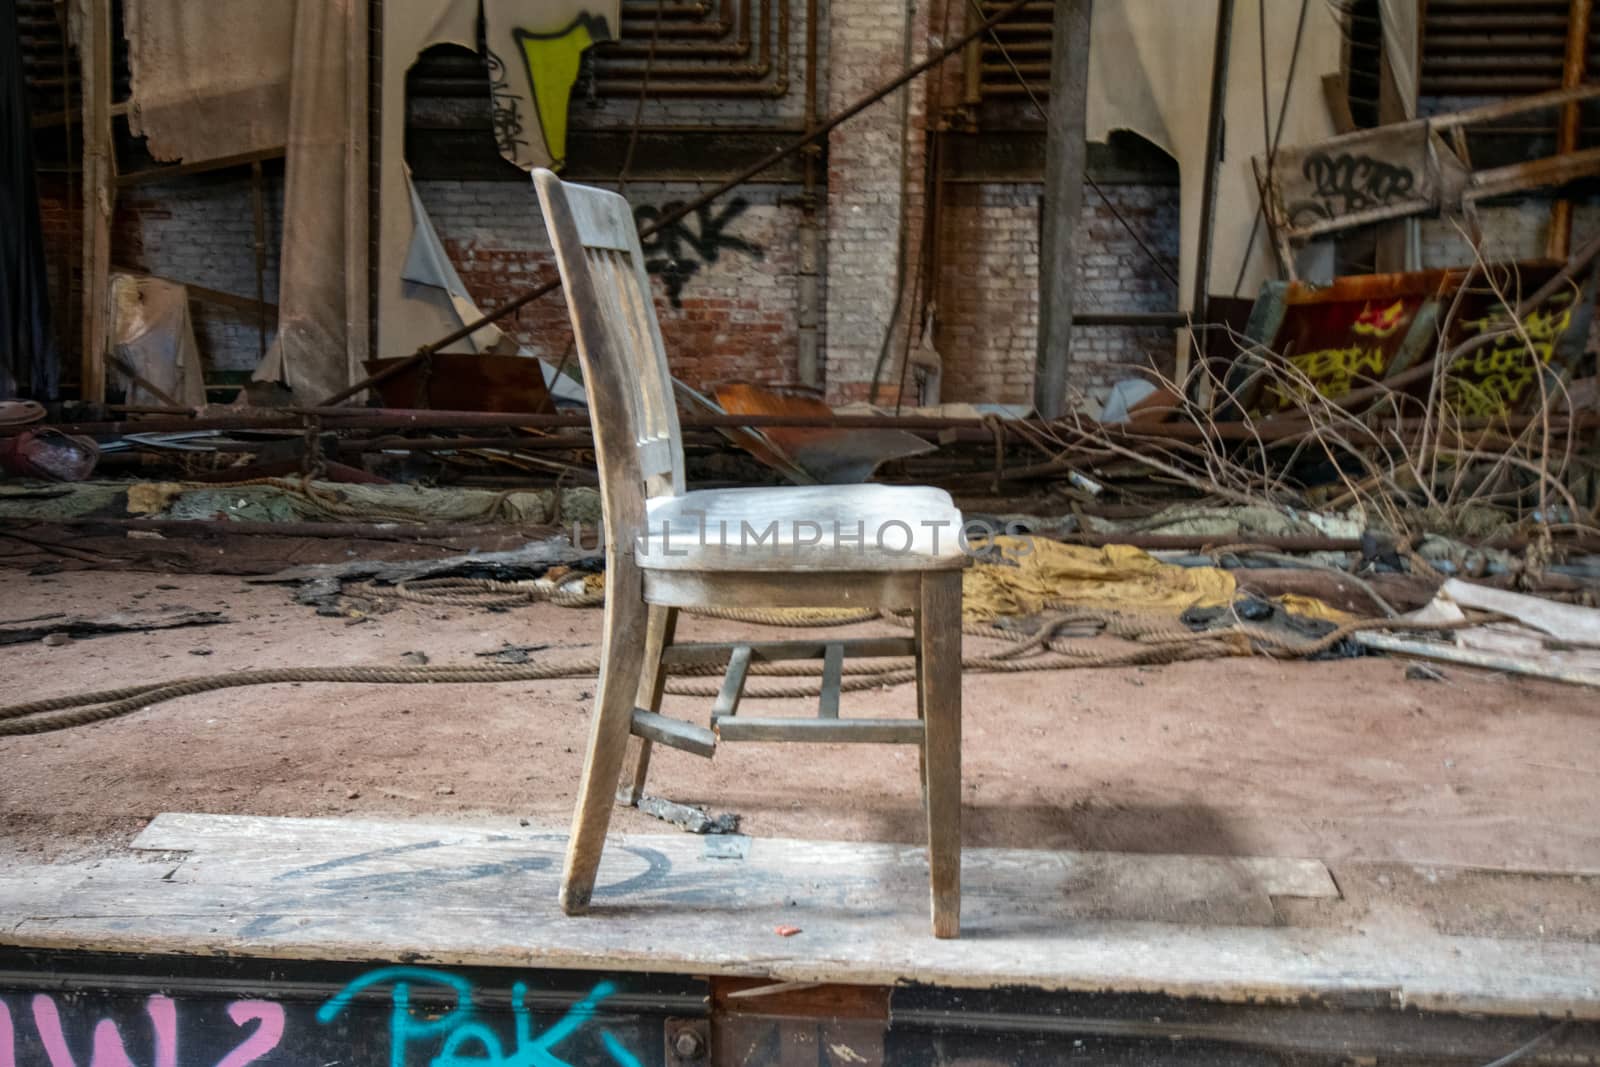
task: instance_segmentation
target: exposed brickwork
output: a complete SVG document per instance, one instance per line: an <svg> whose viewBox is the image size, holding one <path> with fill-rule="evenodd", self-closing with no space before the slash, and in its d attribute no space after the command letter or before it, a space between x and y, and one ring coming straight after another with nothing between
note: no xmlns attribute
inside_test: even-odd
<svg viewBox="0 0 1600 1067"><path fill-rule="evenodd" d="M693 215L682 224L686 234L675 243L647 242L647 260L654 263L674 262L652 278L663 337L674 373L696 388L732 378L785 382L795 378L799 209L780 202L785 186L750 186L712 208L704 221ZM482 308L516 295L553 271L543 224L530 186L495 182L423 182L418 190L465 284ZM510 328L517 339L553 361L560 360L570 339L564 303L554 295L523 309ZM693 198L698 187L680 183L632 183L627 193L634 206L656 209ZM675 270L681 286L674 305L666 278ZM721 233L720 248L709 239Z"/></svg>
<svg viewBox="0 0 1600 1067"><path fill-rule="evenodd" d="M945 397L959 400L1030 403L1038 330L1038 257L1041 186L1030 184L953 186L944 207L943 278L936 345L943 359ZM1078 258L1077 312L1168 311L1176 306L1177 293L1094 192L1087 189L1076 239ZM1128 375L1127 364L1170 367L1174 341L1170 331L1119 327L1079 327L1074 330L1069 388L1087 396L1094 411L1112 382ZM1118 210L1175 274L1178 244L1178 189L1173 186L1103 186Z"/></svg>
<svg viewBox="0 0 1600 1067"><path fill-rule="evenodd" d="M901 311L881 376L892 401L906 331L915 313L930 305L937 310L935 341L945 360L944 399L1026 401L1031 393L1037 320L1038 185L946 185L938 291L916 295L929 197L924 182L929 116L955 105L961 92L960 64L949 64L939 76L885 99L829 136L820 284L822 378L833 401L865 398L896 306L898 273ZM727 197L710 211L711 233L721 218L724 241L713 249L700 220L689 219L677 243L679 293L672 300L673 269L657 270L654 281L664 335L675 372L696 387L731 378L792 381L798 377L799 184L766 184L738 191L748 206L724 219ZM249 179L236 172L126 189L116 217L117 261L246 297L255 294ZM489 307L517 294L553 270L535 199L526 181L429 181L418 186L449 252L479 306ZM842 108L890 78L958 31L966 16L960 5L932 5L923 0L836 0L823 6L821 112ZM1176 295L1090 193L1080 231L1080 310L1168 310ZM780 96L728 100L652 99L645 104L643 124L797 129L804 119L804 5L792 4L790 77ZM1116 363L1171 360L1168 331L1081 327L1076 334L1072 383L1096 396L1125 372ZM210 367L243 370L256 362L256 323L247 313L197 306L197 336ZM1110 193L1148 242L1173 261L1177 250L1177 190L1167 186L1115 186ZM570 338L563 302L553 296L526 308L507 325L516 338L554 361L564 357ZM632 124L633 99L589 100L580 89L573 102L572 133ZM628 198L648 209L691 198L704 188L692 183L634 182ZM276 299L283 181L268 182L268 300ZM46 225L54 234L71 214L63 205ZM902 229L907 240L902 269L897 251ZM651 259L671 259L665 246L651 251ZM941 11L950 25L928 24Z"/></svg>
<svg viewBox="0 0 1600 1067"><path fill-rule="evenodd" d="M909 203L906 175L921 175L920 134L926 89L920 84L885 99L830 135L827 225L826 353L825 382L830 400L861 399L868 391L896 309L897 279L901 280L907 303L918 260L921 224L920 204ZM916 33L916 15L904 3L848 3L832 8L828 30L832 58L828 91L829 111L842 109L891 78L908 62L918 60L926 35ZM896 364L885 368L885 380L894 381L898 377ZM897 354L901 346L890 339L889 351Z"/></svg>
<svg viewBox="0 0 1600 1067"><path fill-rule="evenodd" d="M114 263L249 298L255 297L254 224L250 178L232 174L202 175L175 182L132 187L119 198L114 223ZM192 304L197 343L208 368L223 370L250 370L259 361L259 333L255 317L246 312L198 302ZM265 299L277 301L279 248L281 241L283 183L281 175L268 175L264 182L264 212L266 239ZM268 322L268 344L273 337L275 322Z"/></svg>

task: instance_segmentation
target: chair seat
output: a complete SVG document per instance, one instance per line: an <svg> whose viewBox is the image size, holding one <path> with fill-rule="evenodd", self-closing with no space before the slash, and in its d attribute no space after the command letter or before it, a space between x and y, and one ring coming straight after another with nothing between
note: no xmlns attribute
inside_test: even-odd
<svg viewBox="0 0 1600 1067"><path fill-rule="evenodd" d="M933 487L866 485L751 488L695 491L647 501L648 530L637 546L637 563L646 570L804 572L943 570L962 566L961 516L948 493Z"/></svg>

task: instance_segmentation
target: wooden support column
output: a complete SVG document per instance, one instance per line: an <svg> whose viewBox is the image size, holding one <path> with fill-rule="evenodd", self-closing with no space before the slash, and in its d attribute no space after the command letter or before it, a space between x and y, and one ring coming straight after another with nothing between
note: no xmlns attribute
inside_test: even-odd
<svg viewBox="0 0 1600 1067"><path fill-rule="evenodd" d="M1056 0L1054 10L1042 231L1040 240L1039 279L1040 298L1034 405L1042 418L1057 418L1064 413L1067 372L1069 364L1076 265L1073 244L1082 204L1086 153L1086 104L1093 0Z"/></svg>
<svg viewBox="0 0 1600 1067"><path fill-rule="evenodd" d="M1408 232L1413 222L1403 219L1380 223L1375 228L1374 269L1379 273L1397 273L1407 270L1407 256ZM1406 101L1402 98L1394 72L1390 50L1392 44L1386 31L1382 37L1379 72L1378 115L1379 126L1404 122L1413 117L1407 112ZM1413 57L1413 70L1419 70L1417 57Z"/></svg>
<svg viewBox="0 0 1600 1067"><path fill-rule="evenodd" d="M116 193L115 164L112 137L112 23L111 0L79 0L75 6L83 115L82 193L83 205L82 315L80 381L80 397L86 402L100 404L105 400L107 354L109 350L109 299L110 231Z"/></svg>
<svg viewBox="0 0 1600 1067"><path fill-rule="evenodd" d="M369 107L372 78L370 43L371 26L369 0L350 0L346 30L347 76L347 138L345 168L345 269L347 358L352 382L365 375L364 364L370 353L370 225L376 206L371 192Z"/></svg>
<svg viewBox="0 0 1600 1067"><path fill-rule="evenodd" d="M1209 108L1197 244L1189 310L1191 321L1203 321L1208 300L1217 179L1224 143L1224 126L1234 7L1234 0L1218 0L1211 81L1209 91ZM1193 356L1201 351L1201 344L1192 327L1182 337L1178 352L1175 376L1179 382L1187 381Z"/></svg>
<svg viewBox="0 0 1600 1067"><path fill-rule="evenodd" d="M253 245L255 274L255 298L257 305L258 359L264 361L266 357L268 326L264 285L266 266L266 238L264 196L264 178L262 164L257 161L252 164Z"/></svg>
<svg viewBox="0 0 1600 1067"><path fill-rule="evenodd" d="M1585 80L1587 63L1587 46L1591 18L1592 0L1570 0L1562 89L1576 88ZM1572 203L1561 198L1554 203L1547 241L1547 257L1564 261L1569 257L1572 228ZM1581 104L1574 102L1563 105L1558 131L1557 153L1563 155L1577 150L1581 120Z"/></svg>

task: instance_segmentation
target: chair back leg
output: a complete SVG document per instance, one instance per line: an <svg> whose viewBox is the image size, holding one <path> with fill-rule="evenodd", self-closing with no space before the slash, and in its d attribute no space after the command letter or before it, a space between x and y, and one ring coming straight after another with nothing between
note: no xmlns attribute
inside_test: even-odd
<svg viewBox="0 0 1600 1067"><path fill-rule="evenodd" d="M939 938L956 938L960 932L961 828L961 698L962 662L961 571L930 572L922 576L918 614L918 691L921 715L926 725L923 752L925 803L929 832L929 854L933 934Z"/></svg>
<svg viewBox="0 0 1600 1067"><path fill-rule="evenodd" d="M560 900L563 911L570 915L582 914L588 908L618 787L618 781L630 735L630 726L643 668L648 621L639 570L614 556L608 575L603 628L601 669L595 692L587 752L578 791L578 800L564 866Z"/></svg>
<svg viewBox="0 0 1600 1067"><path fill-rule="evenodd" d="M636 701L637 707L653 712L660 712L667 677L661 654L674 641L678 608L653 605L648 608L648 622L645 641L643 670L640 679ZM621 781L617 791L617 802L635 807L643 795L653 749L651 740L634 735L630 737Z"/></svg>

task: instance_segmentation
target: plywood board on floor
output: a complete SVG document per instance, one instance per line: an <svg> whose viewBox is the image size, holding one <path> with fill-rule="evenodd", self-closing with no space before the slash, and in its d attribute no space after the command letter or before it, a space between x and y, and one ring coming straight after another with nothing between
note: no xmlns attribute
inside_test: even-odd
<svg viewBox="0 0 1600 1067"><path fill-rule="evenodd" d="M1330 877L1316 861L972 849L964 857L963 937L939 942L928 934L926 857L917 847L678 835L616 837L607 848L591 916L566 918L555 905L565 835L512 824L477 825L163 814L121 855L87 864L19 867L0 878L0 942L41 947L212 954L745 975L787 980L888 984L911 981L962 987L1004 985L1196 995L1227 1000L1325 998L1507 1013L1545 1012L1600 1019L1600 946L1439 936L1419 924L1350 932L1275 926L1273 897L1337 895Z"/></svg>

